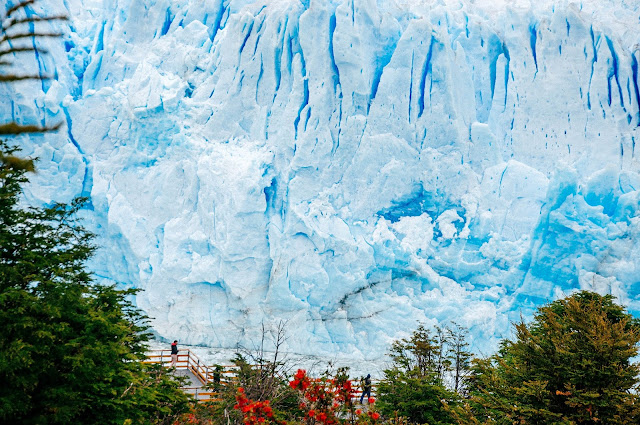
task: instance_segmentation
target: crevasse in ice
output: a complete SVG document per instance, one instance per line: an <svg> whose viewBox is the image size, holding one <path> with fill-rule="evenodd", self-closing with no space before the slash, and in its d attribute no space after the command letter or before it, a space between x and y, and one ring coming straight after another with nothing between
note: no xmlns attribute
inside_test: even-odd
<svg viewBox="0 0 640 425"><path fill-rule="evenodd" d="M20 84L1 100L3 118L42 122L66 122L61 133L20 139L27 153L40 157L39 171L25 195L40 205L81 195L91 199L83 214L101 247L90 265L99 281L144 289L135 300L153 319L152 325L160 337L216 347L248 345L260 335L262 323L288 320L288 351L379 359L392 339L406 335L420 322L429 325L453 321L470 328L475 350L487 353L509 332L510 321L529 316L536 306L580 288L614 294L634 312L640 312L640 169L635 149L640 140L640 3L630 0L552 1L266 0L46 0L32 7L31 13L68 13L70 21L59 25L64 39L41 42L51 53L23 59L25 66L56 76L52 81Z"/></svg>

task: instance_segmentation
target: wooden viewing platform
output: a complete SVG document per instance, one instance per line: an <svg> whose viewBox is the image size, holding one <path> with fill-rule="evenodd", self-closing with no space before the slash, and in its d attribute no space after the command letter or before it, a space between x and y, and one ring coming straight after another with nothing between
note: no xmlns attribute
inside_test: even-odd
<svg viewBox="0 0 640 425"><path fill-rule="evenodd" d="M206 365L189 349L180 349L176 365L176 375L188 378L188 385L181 388L187 393L192 395L199 401L208 401L213 400L218 393L206 387L207 385L215 382L216 376L220 378L221 383L225 382L224 375L235 375L235 366L222 366L222 370L218 370L214 367ZM148 351L144 363L161 364L166 367L171 367L171 350L166 349Z"/></svg>
<svg viewBox="0 0 640 425"><path fill-rule="evenodd" d="M220 365L218 370L215 366L209 366L203 363L194 352L188 349L180 349L176 365L176 375L188 378L188 384L181 389L191 395L199 402L212 401L216 400L218 392L206 387L216 382L217 376L221 385L226 385L226 383L235 379L237 367L234 365ZM160 364L166 367L171 367L171 349L148 350L144 363L156 364ZM363 390L354 388L353 393L353 400L359 401L362 391ZM372 395L377 387L377 382L372 382Z"/></svg>

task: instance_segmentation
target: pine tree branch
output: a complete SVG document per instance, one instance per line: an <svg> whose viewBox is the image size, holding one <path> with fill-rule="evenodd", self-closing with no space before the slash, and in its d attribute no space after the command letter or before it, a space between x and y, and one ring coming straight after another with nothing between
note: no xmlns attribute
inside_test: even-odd
<svg viewBox="0 0 640 425"><path fill-rule="evenodd" d="M5 167L18 171L20 170L30 172L35 172L34 160L26 158L21 158L11 155L4 155L0 153L0 166Z"/></svg>
<svg viewBox="0 0 640 425"><path fill-rule="evenodd" d="M64 34L60 33L47 33L29 32L24 33L7 34L0 38L0 45L8 41L13 41L18 39L25 38L38 37L36 38L45 37L54 37L52 38L60 37Z"/></svg>
<svg viewBox="0 0 640 425"><path fill-rule="evenodd" d="M52 78L51 76L33 75L18 75L10 74L8 75L0 75L0 83L3 82L12 82L24 80L48 80Z"/></svg>
<svg viewBox="0 0 640 425"><path fill-rule="evenodd" d="M14 122L9 123L0 125L0 135L15 135L29 133L42 133L46 132L55 131L59 129L62 125L62 123L58 123L53 126L48 126L42 127L34 125L21 125Z"/></svg>
<svg viewBox="0 0 640 425"><path fill-rule="evenodd" d="M11 7L7 9L5 17L9 18L12 14L21 9L23 9L27 6L35 3L35 0L24 0Z"/></svg>
<svg viewBox="0 0 640 425"><path fill-rule="evenodd" d="M60 21L65 21L69 19L63 15L56 15L58 16L42 17L36 17L38 16L33 17L21 18L20 19L16 18L11 19L7 25L2 28L6 31L15 26L25 23L45 22Z"/></svg>
<svg viewBox="0 0 640 425"><path fill-rule="evenodd" d="M30 46L27 46L23 47L16 47L5 50L0 50L0 57L5 56L10 54L26 52L35 52L39 54L47 54L48 52L47 50L39 48L35 48ZM0 61L0 65L2 64Z"/></svg>

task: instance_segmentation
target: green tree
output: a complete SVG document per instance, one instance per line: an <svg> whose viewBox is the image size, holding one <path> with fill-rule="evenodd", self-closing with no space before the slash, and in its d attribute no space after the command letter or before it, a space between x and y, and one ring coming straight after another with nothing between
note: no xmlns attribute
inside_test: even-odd
<svg viewBox="0 0 640 425"><path fill-rule="evenodd" d="M57 204L49 208L22 208L19 203L22 185L27 182L26 172L34 170L34 161L15 155L19 151L0 140L0 313L2 354L0 358L0 422L29 424L104 423L166 423L189 406L187 397L179 388L181 381L157 366L148 366L142 363L149 337L147 319L129 300L135 291L119 291L113 287L94 284L84 262L92 255L91 235L78 222L76 214L82 205L82 199L74 200L71 205ZM14 58L21 53L47 53L35 44L42 37L57 37L61 34L37 30L37 23L64 20L61 16L39 17L27 10L36 0L24 0L8 6L0 19L0 70L0 83L8 84L31 79L41 80L50 78L46 75L25 73L22 69L15 70ZM8 122L0 125L0 135L14 136L26 133L44 133L55 130L60 125L44 126Z"/></svg>
<svg viewBox="0 0 640 425"><path fill-rule="evenodd" d="M539 308L531 324L517 323L515 341L504 340L498 353L490 358L477 361L473 367L470 408L456 410L461 423L471 423L472 416L477 423L511 424L516 423L539 424L637 424L639 420L637 392L639 367L630 360L637 355L640 338L640 322L613 301L613 297L584 291Z"/></svg>
<svg viewBox="0 0 640 425"><path fill-rule="evenodd" d="M180 382L162 370L149 368L143 364L149 334L146 317L129 301L135 290L120 291L111 286L94 284L84 264L95 248L90 244L92 235L81 226L75 215L83 202L77 199L70 205L58 204L48 208L23 208L18 204L22 186L26 181L25 170L3 165L0 169L0 322L2 326L0 341L3 351L0 361L0 422L12 420L18 423L121 423L128 418L137 423L154 423L187 409L188 398L179 388ZM15 151L0 141L0 153L14 157Z"/></svg>
<svg viewBox="0 0 640 425"><path fill-rule="evenodd" d="M466 393L467 380L470 373L472 354L468 349L469 345L467 341L468 335L468 330L454 322L453 329L447 328L448 338L448 350L447 354L451 369L453 385L453 390L461 394Z"/></svg>
<svg viewBox="0 0 640 425"><path fill-rule="evenodd" d="M445 385L445 381L452 371L452 352L461 356L466 346L460 341L457 348L450 346L451 336L455 335L462 339L464 335L463 328L456 328L456 333L446 328L436 328L432 332L421 325L413 333L411 337L394 342L391 349L390 356L394 363L393 367L384 371L385 379L380 382L378 389L378 407L380 412L388 417L397 416L404 417L412 423L437 425L455 423L447 407L459 404L460 396ZM458 372L462 376L465 363L460 361L455 365L460 368Z"/></svg>

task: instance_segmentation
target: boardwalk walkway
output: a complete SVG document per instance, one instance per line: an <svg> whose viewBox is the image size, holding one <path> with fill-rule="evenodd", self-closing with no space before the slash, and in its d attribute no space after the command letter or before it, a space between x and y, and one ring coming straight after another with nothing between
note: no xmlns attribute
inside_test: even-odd
<svg viewBox="0 0 640 425"><path fill-rule="evenodd" d="M207 387L208 384L212 384L217 379L220 383L224 385L235 378L236 371L236 367L228 365L217 369L214 367L205 365L190 349L184 349L179 351L175 374L179 376L183 376L187 378L187 385L182 388L185 392L192 395L199 401L210 401L216 399L218 393ZM171 367L171 359L170 350L165 349L149 351L145 363L161 364L166 367ZM353 392L354 402L359 402L361 391L358 389ZM373 383L372 393L374 393L378 383Z"/></svg>
<svg viewBox="0 0 640 425"><path fill-rule="evenodd" d="M205 401L212 400L217 393L207 388L207 384L213 383L216 376L225 373L231 373L227 366L223 371L218 371L214 368L206 365L189 349L179 351L175 374L188 378L187 386L182 388L186 393L191 394L199 401ZM147 358L144 363L150 363L161 364L167 367L171 367L171 359L170 350L154 350L147 353Z"/></svg>

